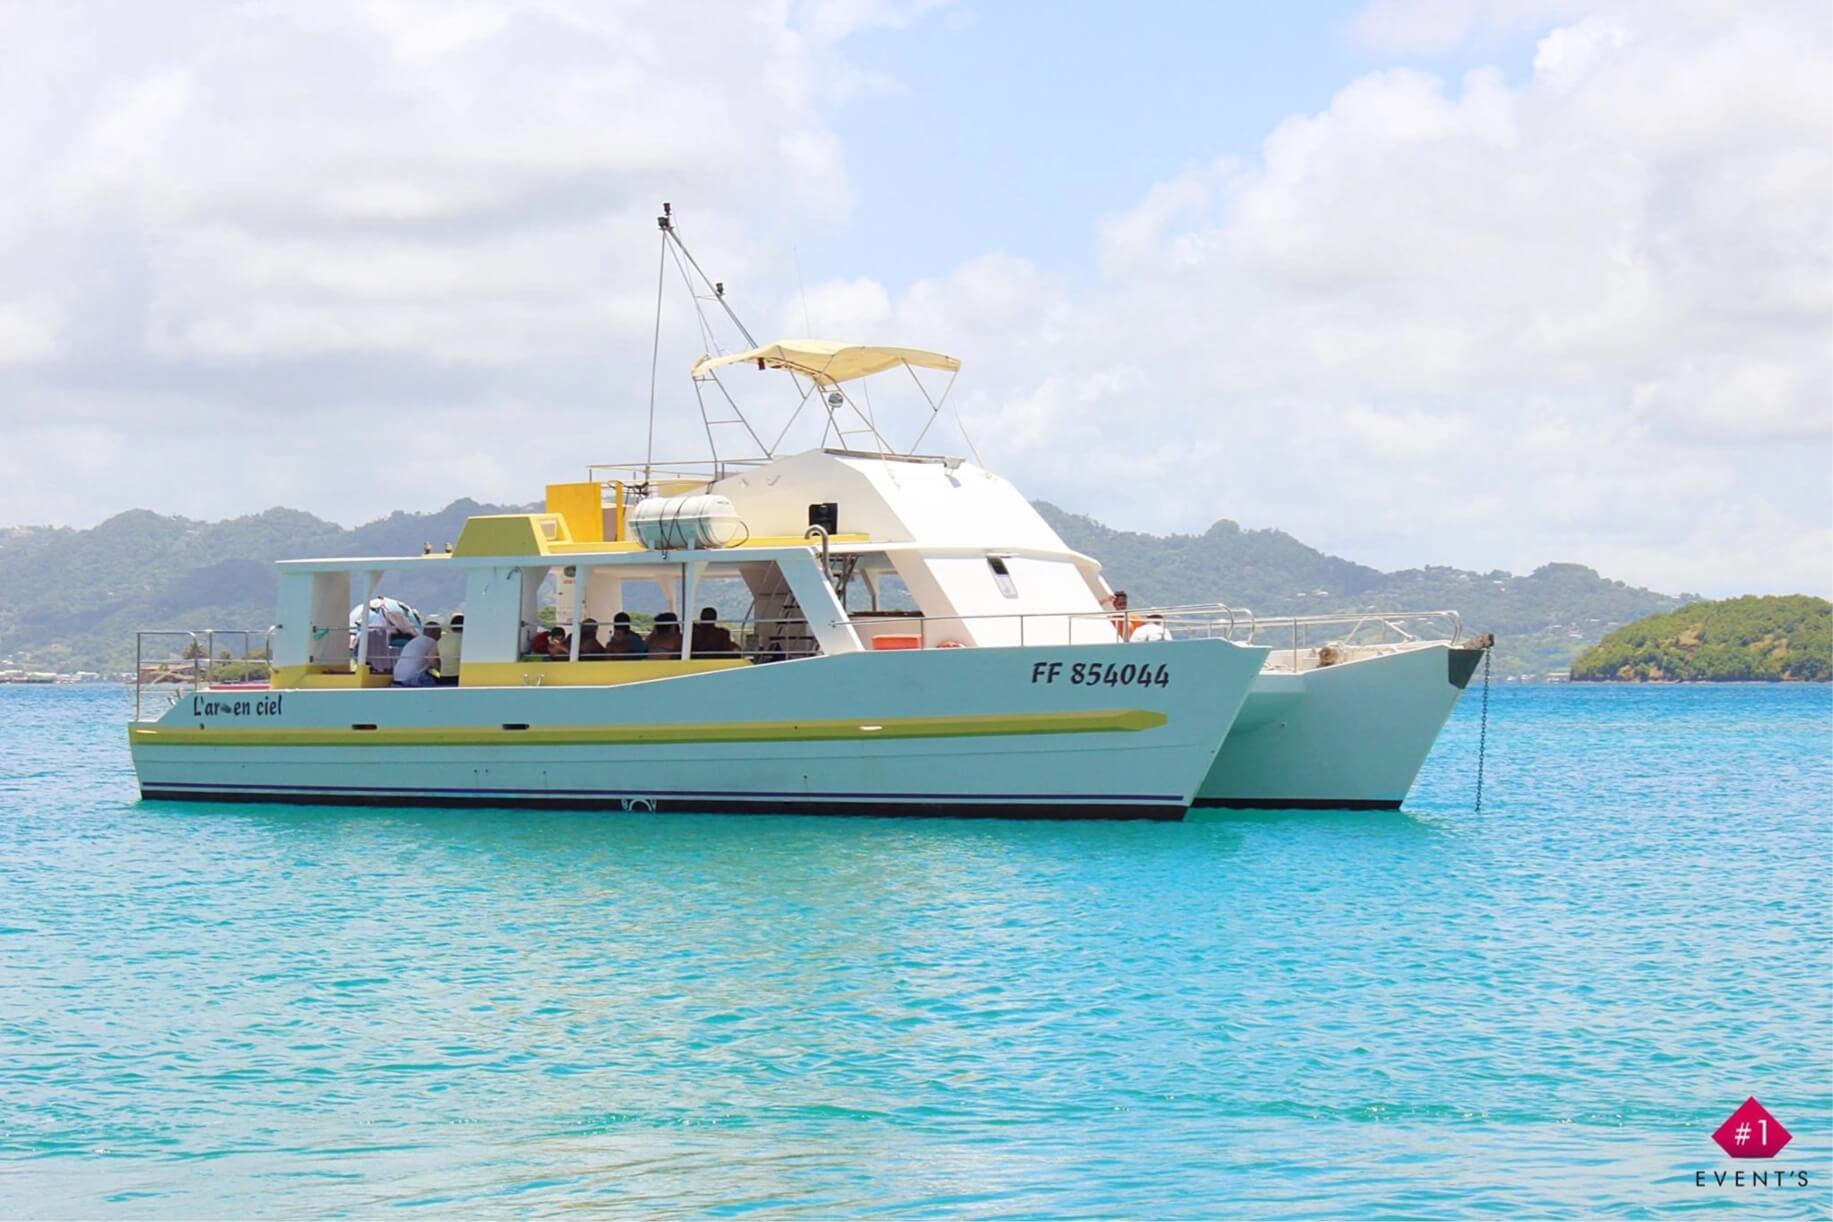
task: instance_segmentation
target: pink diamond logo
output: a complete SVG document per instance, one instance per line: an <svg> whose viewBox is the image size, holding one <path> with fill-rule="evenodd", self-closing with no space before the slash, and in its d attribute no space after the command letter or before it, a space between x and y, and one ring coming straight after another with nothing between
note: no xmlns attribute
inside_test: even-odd
<svg viewBox="0 0 1833 1222"><path fill-rule="evenodd" d="M1750 1097L1734 1111L1713 1135L1713 1139L1730 1157L1738 1159L1766 1159L1774 1157L1791 1140L1791 1135L1754 1097Z"/></svg>

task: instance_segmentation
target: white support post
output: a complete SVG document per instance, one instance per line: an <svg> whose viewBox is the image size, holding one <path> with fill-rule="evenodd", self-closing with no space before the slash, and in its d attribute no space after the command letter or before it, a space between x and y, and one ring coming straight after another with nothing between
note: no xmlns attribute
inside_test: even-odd
<svg viewBox="0 0 1833 1222"><path fill-rule="evenodd" d="M581 610L585 584L589 570L575 565L572 588L571 611L572 632L569 644L569 660L575 662L579 660L580 634L582 619Z"/></svg>
<svg viewBox="0 0 1833 1222"><path fill-rule="evenodd" d="M819 559L818 551L810 548L777 553L780 570L803 613L806 622L822 653L830 655L859 651L864 648Z"/></svg>
<svg viewBox="0 0 1833 1222"><path fill-rule="evenodd" d="M684 661L690 657L691 635L691 625L689 618L695 599L700 578L705 566L703 562L688 562L683 564L682 590L683 594L680 622L682 637L680 656Z"/></svg>

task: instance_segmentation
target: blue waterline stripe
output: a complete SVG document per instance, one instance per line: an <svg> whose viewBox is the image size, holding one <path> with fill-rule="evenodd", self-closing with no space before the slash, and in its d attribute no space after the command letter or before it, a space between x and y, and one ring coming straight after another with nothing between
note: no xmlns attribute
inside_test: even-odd
<svg viewBox="0 0 1833 1222"><path fill-rule="evenodd" d="M755 798L784 798L801 800L846 799L929 801L954 800L969 801L1062 802L1068 801L1185 803L1178 795L1150 794L1050 794L924 793L765 791L758 790L728 791L689 790L515 789L402 786L286 785L256 782L226 783L159 781L151 787L163 790L179 789L316 793L385 793L461 795L468 796L543 796L620 797L628 796L685 798L706 797Z"/></svg>

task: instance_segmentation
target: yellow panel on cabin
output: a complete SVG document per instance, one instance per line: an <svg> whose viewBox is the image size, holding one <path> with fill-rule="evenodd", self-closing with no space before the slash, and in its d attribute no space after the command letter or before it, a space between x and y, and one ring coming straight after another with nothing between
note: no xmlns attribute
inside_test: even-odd
<svg viewBox="0 0 1833 1222"><path fill-rule="evenodd" d="M551 544L572 542L572 537L564 518L557 514L479 515L468 519L453 550L456 556L485 556L528 557L548 555Z"/></svg>
<svg viewBox="0 0 1833 1222"><path fill-rule="evenodd" d="M674 479L672 480L658 480L654 482L652 495L660 497L695 495L705 493L712 481L708 479Z"/></svg>
<svg viewBox="0 0 1833 1222"><path fill-rule="evenodd" d="M546 511L561 516L566 522L573 542L596 542L604 540L604 522L600 485L594 482L546 484Z"/></svg>
<svg viewBox="0 0 1833 1222"><path fill-rule="evenodd" d="M554 544L549 549L552 554L559 555L586 554L626 554L646 551L641 544L633 541L625 542L584 542L565 544Z"/></svg>

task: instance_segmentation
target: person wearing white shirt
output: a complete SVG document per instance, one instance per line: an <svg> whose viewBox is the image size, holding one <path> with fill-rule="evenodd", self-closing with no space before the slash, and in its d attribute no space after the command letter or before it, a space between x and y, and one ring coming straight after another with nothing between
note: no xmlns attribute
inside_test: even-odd
<svg viewBox="0 0 1833 1222"><path fill-rule="evenodd" d="M1129 638L1130 642L1162 641L1172 639L1164 624L1162 616L1157 614L1148 614L1145 619L1134 628Z"/></svg>
<svg viewBox="0 0 1833 1222"><path fill-rule="evenodd" d="M439 642L443 631L438 619L428 619L422 634L409 640L396 660L393 673L392 686L413 687L436 687L436 676L432 673L439 661Z"/></svg>

